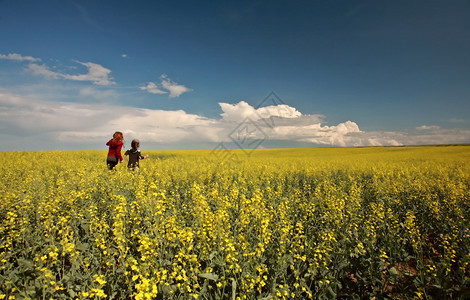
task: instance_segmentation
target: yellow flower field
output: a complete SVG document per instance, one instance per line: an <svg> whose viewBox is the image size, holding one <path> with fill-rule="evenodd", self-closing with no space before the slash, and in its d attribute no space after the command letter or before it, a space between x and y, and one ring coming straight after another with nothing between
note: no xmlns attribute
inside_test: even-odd
<svg viewBox="0 0 470 300"><path fill-rule="evenodd" d="M248 156L241 151L142 151L151 157L141 162L141 172L128 172L125 164L119 165L116 171L106 170L106 151L2 152L0 171L0 299L292 299L435 298L464 299L470 297L470 146L420 147L256 150Z"/></svg>

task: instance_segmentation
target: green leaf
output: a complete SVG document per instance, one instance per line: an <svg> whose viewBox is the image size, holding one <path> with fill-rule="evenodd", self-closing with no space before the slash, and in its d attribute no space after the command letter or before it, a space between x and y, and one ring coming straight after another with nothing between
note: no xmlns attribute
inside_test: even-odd
<svg viewBox="0 0 470 300"><path fill-rule="evenodd" d="M18 258L17 260L18 264L22 270L33 270L34 268L34 263L32 261L21 258Z"/></svg>
<svg viewBox="0 0 470 300"><path fill-rule="evenodd" d="M25 291L26 295L30 296L34 296L36 295L36 291L35 286L29 285L31 286L27 286L25 289Z"/></svg>
<svg viewBox="0 0 470 300"><path fill-rule="evenodd" d="M330 294L331 294L333 298L336 298L337 295L336 294L332 289L333 288L329 287L327 289Z"/></svg>
<svg viewBox="0 0 470 300"><path fill-rule="evenodd" d="M232 300L235 300L236 298L237 283L236 282L233 278L232 281Z"/></svg>
<svg viewBox="0 0 470 300"><path fill-rule="evenodd" d="M218 275L211 273L202 273L198 275L200 276L199 277L205 278L211 280L217 281L218 279Z"/></svg>
<svg viewBox="0 0 470 300"><path fill-rule="evenodd" d="M211 260L216 256L217 252L218 251L214 251L210 253L209 258Z"/></svg>
<svg viewBox="0 0 470 300"><path fill-rule="evenodd" d="M68 292L71 298L74 298L76 296L76 292L72 289L68 289Z"/></svg>

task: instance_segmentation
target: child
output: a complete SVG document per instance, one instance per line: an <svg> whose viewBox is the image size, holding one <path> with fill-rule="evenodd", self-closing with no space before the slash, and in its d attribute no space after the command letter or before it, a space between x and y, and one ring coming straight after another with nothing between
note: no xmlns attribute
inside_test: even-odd
<svg viewBox="0 0 470 300"><path fill-rule="evenodd" d="M139 160L144 159L149 157L149 155L142 156L141 152L138 149L140 145L140 143L138 139L134 139L131 143L131 149L126 151L124 157L129 156L128 169L129 171L133 171L137 168L139 168Z"/></svg>
<svg viewBox="0 0 470 300"><path fill-rule="evenodd" d="M110 147L109 148L107 159L107 165L109 170L113 170L116 165L117 165L118 161L122 163L123 159L121 155L121 149L123 145L124 140L122 132L117 131L113 134L113 138L106 143L106 145Z"/></svg>

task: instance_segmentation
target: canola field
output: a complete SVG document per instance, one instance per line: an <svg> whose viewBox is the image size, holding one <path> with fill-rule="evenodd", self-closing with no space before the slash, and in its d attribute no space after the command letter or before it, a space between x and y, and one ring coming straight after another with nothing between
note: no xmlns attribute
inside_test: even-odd
<svg viewBox="0 0 470 300"><path fill-rule="evenodd" d="M470 297L470 146L420 147L255 150L249 155L242 151L141 151L151 157L142 161L140 172L128 172L125 164L119 165L116 171L108 171L105 163L106 151L3 152L0 173L0 299L368 299L465 299Z"/></svg>

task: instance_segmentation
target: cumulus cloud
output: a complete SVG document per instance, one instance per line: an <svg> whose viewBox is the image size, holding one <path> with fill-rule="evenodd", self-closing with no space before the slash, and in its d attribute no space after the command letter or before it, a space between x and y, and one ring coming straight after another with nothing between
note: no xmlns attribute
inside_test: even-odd
<svg viewBox="0 0 470 300"><path fill-rule="evenodd" d="M78 81L90 81L97 85L111 85L116 84L110 76L111 70L108 69L98 64L89 62L76 62L88 68L88 72L85 74L72 75L66 74L61 75L66 79Z"/></svg>
<svg viewBox="0 0 470 300"><path fill-rule="evenodd" d="M39 75L45 77L49 79L56 79L63 76L63 75L53 71L51 71L46 65L30 64L29 64L27 68L28 71L35 75Z"/></svg>
<svg viewBox="0 0 470 300"><path fill-rule="evenodd" d="M160 89L157 85L158 84L152 83L154 82L150 82L145 86L140 87L140 89L148 92L154 94L166 94L167 92Z"/></svg>
<svg viewBox="0 0 470 300"><path fill-rule="evenodd" d="M143 140L161 143L173 143L193 141L194 142L201 141L217 141L219 129L216 121L197 115L188 113L182 110L171 111L161 110L139 109L135 109L131 111L124 112L112 122L117 125L124 126L124 132L132 136L140 136Z"/></svg>
<svg viewBox="0 0 470 300"><path fill-rule="evenodd" d="M10 60L17 61L25 61L34 62L39 61L42 59L31 57L33 56L23 56L19 54L15 53L9 53L11 54L3 55L5 54L0 54L0 59Z"/></svg>
<svg viewBox="0 0 470 300"><path fill-rule="evenodd" d="M223 103L219 103L220 106L223 112L221 115L224 120L229 121L233 121L237 122L241 121L246 118L250 118L253 120L257 120L261 117L257 113L255 108L250 105L244 101L240 101L239 103L235 104Z"/></svg>
<svg viewBox="0 0 470 300"><path fill-rule="evenodd" d="M357 124L351 121L346 121L348 122L341 123L335 126L322 126L321 123L315 123L308 125L295 126L295 125L274 127L274 132L279 139L295 139L299 141L325 145L340 146L349 146L351 138L348 134L355 133L359 133L361 132Z"/></svg>
<svg viewBox="0 0 470 300"><path fill-rule="evenodd" d="M140 87L140 89L154 94L165 94L169 93L169 98L175 98L180 96L184 93L192 91L193 90L185 86L177 83L170 79L167 75L163 74L160 78L161 78L160 84L154 83L155 82L150 82L145 86Z"/></svg>
<svg viewBox="0 0 470 300"><path fill-rule="evenodd" d="M303 143L308 145L349 146L374 146L452 143L469 143L470 130L433 128L417 129L413 132L363 132L356 122L348 121L333 125L324 125L325 116L303 114L296 109L285 104L262 108L256 108L243 101L233 104L220 102L221 118L210 118L180 110L160 110L91 103L86 104L46 101L39 99L10 93L0 89L0 135L6 141L14 141L14 146L33 150L46 143L60 149L75 149L83 147L100 149L113 132L117 130L123 131L127 139L137 137L149 144L178 148L193 148L200 144L211 145L226 142L239 145L247 141L250 146L263 147L262 141ZM3 150L10 150L5 148L7 144L2 143Z"/></svg>
<svg viewBox="0 0 470 300"><path fill-rule="evenodd" d="M87 68L87 73L83 74L69 74L53 71L46 65L40 65L32 63L28 65L27 70L35 75L39 75L45 77L49 79L57 79L61 78L76 81L89 81L96 85L101 85L106 86L115 84L115 83L110 75L111 72L112 71L98 64L90 62L82 62L76 61Z"/></svg>
<svg viewBox="0 0 470 300"><path fill-rule="evenodd" d="M184 86L173 81L165 75L160 76L162 79L161 84L165 89L169 91L170 94L169 97L172 98L178 97L184 93L188 92L192 90Z"/></svg>
<svg viewBox="0 0 470 300"><path fill-rule="evenodd" d="M0 89L0 134L5 135L29 137L23 143L37 143L30 136L35 135L47 136L48 142L59 145L66 144L72 145L82 143L90 144L97 143L98 145L116 130L121 130L128 136L137 136L149 142L164 143L172 143L194 141L217 141L219 127L213 126L216 121L197 115L187 113L183 110L171 111L145 109L103 104L82 104L66 102L53 102L12 94Z"/></svg>
<svg viewBox="0 0 470 300"><path fill-rule="evenodd" d="M245 102L246 101L241 101L235 104L223 103L219 103L220 106L223 112L221 115L224 120L229 121L233 121L238 122L246 118L250 118L253 122L261 119L267 119L275 117L284 118L288 118L288 119L301 117L302 114L294 108L284 104L280 105L274 105L263 107L257 109Z"/></svg>
<svg viewBox="0 0 470 300"><path fill-rule="evenodd" d="M89 130L100 124L100 120L106 113L103 106L97 105L87 105L71 103L53 102L6 93L0 90L0 118L1 116L0 126L4 128L9 128L17 132L20 131L25 134L35 133L39 131L45 131L49 132L73 130L79 128L84 131Z"/></svg>
<svg viewBox="0 0 470 300"><path fill-rule="evenodd" d="M235 104L223 103L219 103L222 110L222 122L232 125L240 122L244 122L243 126L239 126L238 129L246 132L236 132L237 137L242 134L246 134L246 138L252 138L287 141L304 142L315 144L338 146L349 146L351 138L349 134L356 133L361 133L359 127L355 122L349 121L333 126L322 125L324 115L304 115L293 107L283 104L261 107L257 109L242 100L241 102Z"/></svg>

